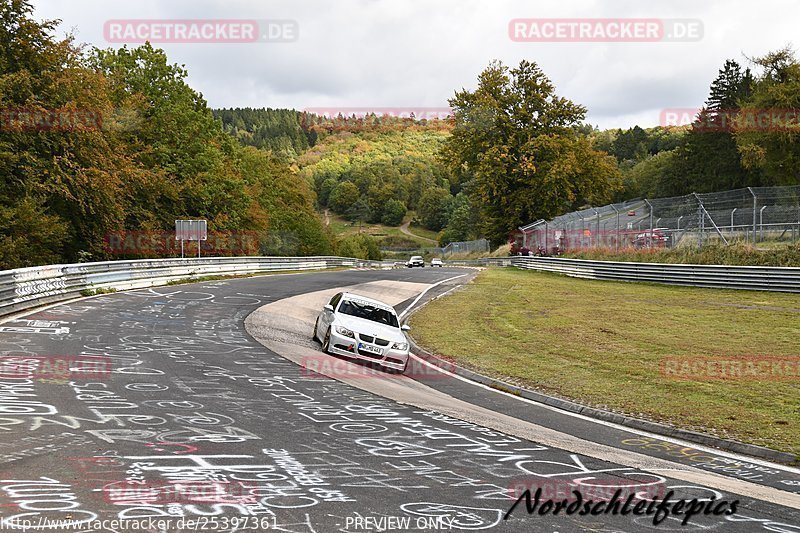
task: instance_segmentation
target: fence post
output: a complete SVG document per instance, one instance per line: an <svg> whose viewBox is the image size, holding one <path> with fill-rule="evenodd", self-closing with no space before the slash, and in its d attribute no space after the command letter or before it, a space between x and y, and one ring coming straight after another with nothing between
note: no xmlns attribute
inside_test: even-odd
<svg viewBox="0 0 800 533"><path fill-rule="evenodd" d="M548 223L549 222L545 221L545 225L544 246L544 251L546 255L548 252L548 229L549 231Z"/></svg>
<svg viewBox="0 0 800 533"><path fill-rule="evenodd" d="M597 219L596 228L596 232L594 242L594 247L597 248L599 247L600 239L600 214L599 210L595 209Z"/></svg>
<svg viewBox="0 0 800 533"><path fill-rule="evenodd" d="M649 220L649 224L650 228L647 243L648 241L648 248L652 248L653 232L654 227L653 226L653 207L651 203L650 203L648 199L643 199L648 206L650 211Z"/></svg>
<svg viewBox="0 0 800 533"><path fill-rule="evenodd" d="M750 186L748 190L753 197L753 223L752 227L753 235L753 244L757 243L756 242L756 222L757 200L757 196Z"/></svg>
<svg viewBox="0 0 800 533"><path fill-rule="evenodd" d="M734 236L734 215L737 209L738 208L733 208L733 210L731 212L731 222L730 226L731 238L735 237Z"/></svg>
<svg viewBox="0 0 800 533"><path fill-rule="evenodd" d="M620 213L618 209L612 204L611 203L612 210L613 208L616 214L616 230L615 249L618 253L619 248L620 230L619 221L620 223Z"/></svg>
<svg viewBox="0 0 800 533"><path fill-rule="evenodd" d="M698 222L700 233L698 241L700 249L703 245L704 233L704 229L705 217L703 209L702 203L697 193L692 193L698 203Z"/></svg>
<svg viewBox="0 0 800 533"><path fill-rule="evenodd" d="M760 209L759 214L759 242L763 242L763 212L768 206L765 205Z"/></svg>

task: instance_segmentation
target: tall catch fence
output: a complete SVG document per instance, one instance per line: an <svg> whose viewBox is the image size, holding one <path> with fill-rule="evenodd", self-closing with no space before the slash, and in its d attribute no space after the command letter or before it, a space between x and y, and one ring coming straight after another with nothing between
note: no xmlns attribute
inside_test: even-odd
<svg viewBox="0 0 800 533"><path fill-rule="evenodd" d="M637 199L596 208L591 208L566 214L549 221L541 220L520 228L520 244L525 248L555 254L570 250L597 248L615 249L626 248L669 248L681 246L703 246L710 243L729 245L734 242L766 243L775 242L795 242L800 240L800 186L782 186L778 187L752 187L713 193L694 193L683 196L654 199Z"/></svg>
<svg viewBox="0 0 800 533"><path fill-rule="evenodd" d="M457 254L482 253L491 251L489 240L483 239L475 240L456 242L452 242L446 245L442 250L442 254L445 258Z"/></svg>
<svg viewBox="0 0 800 533"><path fill-rule="evenodd" d="M380 251L392 253L428 254L445 258L451 257L456 254L487 253L491 251L490 242L485 239L480 239L468 241L452 242L443 247L428 247L406 248L384 247Z"/></svg>

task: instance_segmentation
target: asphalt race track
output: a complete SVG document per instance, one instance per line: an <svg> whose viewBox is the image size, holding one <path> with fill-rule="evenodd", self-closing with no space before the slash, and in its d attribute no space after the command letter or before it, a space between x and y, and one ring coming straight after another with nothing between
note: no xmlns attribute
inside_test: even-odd
<svg viewBox="0 0 800 533"><path fill-rule="evenodd" d="M399 287L392 304L403 310L422 288L472 271L429 268L385 271L345 271L225 280L106 295L55 306L0 325L0 353L18 366L0 371L0 530L237 531L331 532L336 531L641 531L800 532L799 475L791 470L761 468L761 478L699 467L659 446L647 447L649 437L628 434L623 444L616 429L550 411L453 378L444 379L374 376L369 372L339 380L325 376L338 365L311 367L301 361L325 361L311 339L269 332L290 330L308 293L320 295L355 285L386 291ZM655 526L652 515L528 514L521 502L507 520L502 519L524 487L542 488L544 494L567 494L577 485L588 495L609 494L609 489L659 498L672 490L672 501L697 499L707 507L738 501L735 514L701 513L682 526L683 516L671 515ZM277 326L263 327L267 345L273 341L280 354L265 347L244 329L247 316L263 314ZM62 371L63 360L96 363L92 373ZM442 293L461 281L453 279L430 292ZM58 522L72 520L71 530Z"/></svg>

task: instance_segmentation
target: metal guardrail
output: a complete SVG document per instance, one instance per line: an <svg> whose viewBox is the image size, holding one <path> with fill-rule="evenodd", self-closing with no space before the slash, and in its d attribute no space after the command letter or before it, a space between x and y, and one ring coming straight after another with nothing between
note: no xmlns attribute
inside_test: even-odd
<svg viewBox="0 0 800 533"><path fill-rule="evenodd" d="M172 281L211 275L236 275L274 271L299 270L318 270L337 267L392 268L398 266L396 261L367 261L349 258L324 256L320 257L227 257L120 261L55 265L0 271L0 317L34 307L78 297L87 290L108 289L124 290L164 285ZM507 257L446 261L444 266L487 266L514 267L559 273L578 278L662 283L702 287L744 289L800 293L800 268L638 263L535 257Z"/></svg>
<svg viewBox="0 0 800 533"><path fill-rule="evenodd" d="M568 276L589 279L647 282L714 288L740 289L800 293L800 268L789 267L736 266L714 265L649 263L617 262L558 258L535 257L514 257L510 260L511 265L519 268L560 273Z"/></svg>
<svg viewBox="0 0 800 533"><path fill-rule="evenodd" d="M51 265L0 271L0 317L30 308L77 297L86 290L109 289L123 290L164 285L172 281L195 277L213 275L236 275L274 271L323 269L343 266L356 267L385 267L381 262L367 261L338 257L215 257L213 258L161 259Z"/></svg>
<svg viewBox="0 0 800 533"><path fill-rule="evenodd" d="M505 257L501 258L487 258L467 260L447 260L444 262L445 266L498 266L502 267L511 266L512 257Z"/></svg>

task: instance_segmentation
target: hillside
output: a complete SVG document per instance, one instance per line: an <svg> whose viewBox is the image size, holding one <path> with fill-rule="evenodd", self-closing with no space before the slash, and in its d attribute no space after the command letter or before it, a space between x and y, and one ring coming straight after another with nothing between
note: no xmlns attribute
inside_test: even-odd
<svg viewBox="0 0 800 533"><path fill-rule="evenodd" d="M445 129L407 128L385 132L363 131L358 132L342 131L325 137L295 160L302 176L307 179L316 192L319 206L354 221L399 226L409 210L417 210L426 191L438 189L450 194L453 183L447 170L438 160L437 155L449 134Z"/></svg>

